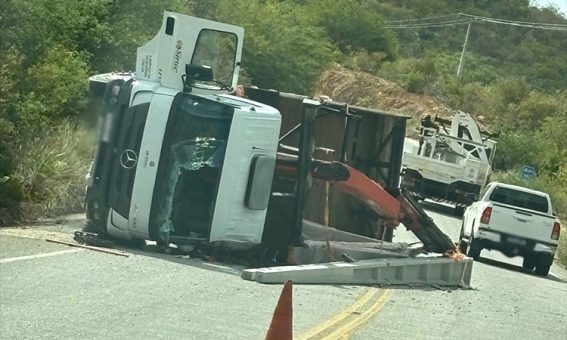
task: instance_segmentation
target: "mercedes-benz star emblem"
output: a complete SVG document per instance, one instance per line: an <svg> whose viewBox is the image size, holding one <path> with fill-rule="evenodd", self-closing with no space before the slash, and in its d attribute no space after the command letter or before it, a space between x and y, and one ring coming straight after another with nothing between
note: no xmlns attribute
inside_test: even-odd
<svg viewBox="0 0 567 340"><path fill-rule="evenodd" d="M136 166L138 158L136 152L130 149L125 149L121 155L120 160L121 166L126 169L130 169Z"/></svg>

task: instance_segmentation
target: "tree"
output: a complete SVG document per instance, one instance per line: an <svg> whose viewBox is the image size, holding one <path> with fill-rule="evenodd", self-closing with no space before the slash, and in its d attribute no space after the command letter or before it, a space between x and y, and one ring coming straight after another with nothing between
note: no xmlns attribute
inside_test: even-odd
<svg viewBox="0 0 567 340"><path fill-rule="evenodd" d="M385 53L385 60L394 60L397 54L397 43L393 33L385 28L383 19L377 10L372 7L370 1L342 0L329 1L321 0L313 0L308 2L307 6L314 22L325 30L333 43L338 47L340 51L347 54L359 50L365 50L370 53L379 52Z"/></svg>
<svg viewBox="0 0 567 340"><path fill-rule="evenodd" d="M319 76L326 67L335 57L335 52L324 30L309 23L309 16L303 9L291 2L285 1L270 1L253 0L241 2L221 1L216 9L214 17L218 20L245 27L245 34L242 63L243 67L249 75L253 84L262 87L273 88L281 91L296 92L304 94L309 94Z"/></svg>

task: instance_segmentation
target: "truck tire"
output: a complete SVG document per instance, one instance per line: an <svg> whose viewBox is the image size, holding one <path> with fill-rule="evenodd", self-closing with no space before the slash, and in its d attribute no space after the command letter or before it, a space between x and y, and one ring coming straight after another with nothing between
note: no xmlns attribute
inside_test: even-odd
<svg viewBox="0 0 567 340"><path fill-rule="evenodd" d="M464 240L464 223L463 226L461 228L460 236L457 244L458 250L463 254L467 254L468 246L468 242Z"/></svg>
<svg viewBox="0 0 567 340"><path fill-rule="evenodd" d="M469 247L467 254L469 257L473 258L474 261L478 261L479 258L481 253L482 249L478 244L478 242L475 242L471 234L471 237Z"/></svg>
<svg viewBox="0 0 567 340"><path fill-rule="evenodd" d="M467 254L468 243L465 240L461 239L460 239L458 244L458 248L461 253L463 254Z"/></svg>
<svg viewBox="0 0 567 340"><path fill-rule="evenodd" d="M545 262L543 263L539 263L536 265L535 272L536 275L542 276L544 277L548 275L551 265L551 263Z"/></svg>
<svg viewBox="0 0 567 340"><path fill-rule="evenodd" d="M536 260L532 258L526 256L523 260L522 267L527 270L532 271L536 265Z"/></svg>

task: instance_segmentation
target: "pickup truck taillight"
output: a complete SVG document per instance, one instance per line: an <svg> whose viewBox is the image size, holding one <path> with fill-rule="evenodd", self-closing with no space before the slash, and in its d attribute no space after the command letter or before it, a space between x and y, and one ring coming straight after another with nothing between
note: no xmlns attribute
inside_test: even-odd
<svg viewBox="0 0 567 340"><path fill-rule="evenodd" d="M492 207L488 207L483 210L480 222L484 224L488 224L490 221L492 211Z"/></svg>
<svg viewBox="0 0 567 340"><path fill-rule="evenodd" d="M551 239L554 240L558 240L560 235L560 224L559 222L555 222L552 230Z"/></svg>

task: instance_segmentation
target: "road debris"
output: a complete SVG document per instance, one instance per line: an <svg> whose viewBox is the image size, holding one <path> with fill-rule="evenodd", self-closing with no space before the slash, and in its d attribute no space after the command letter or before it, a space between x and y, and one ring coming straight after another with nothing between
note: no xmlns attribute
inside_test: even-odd
<svg viewBox="0 0 567 340"><path fill-rule="evenodd" d="M98 234L94 233L87 232L81 231L75 231L74 236L74 240L82 244L86 244L92 246L100 247L105 248L114 248L114 242L110 240L102 238Z"/></svg>
<svg viewBox="0 0 567 340"><path fill-rule="evenodd" d="M124 252L100 247L99 247L82 244L66 242L53 239L46 238L45 241L49 242L67 245L67 246L83 248L92 250L102 252L119 256L128 257L130 255Z"/></svg>

